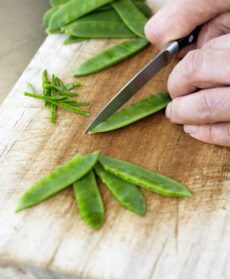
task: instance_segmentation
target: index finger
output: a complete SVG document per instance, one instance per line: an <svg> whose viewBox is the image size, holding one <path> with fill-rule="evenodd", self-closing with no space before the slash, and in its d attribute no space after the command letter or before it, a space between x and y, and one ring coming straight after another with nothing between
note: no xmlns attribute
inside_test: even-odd
<svg viewBox="0 0 230 279"><path fill-rule="evenodd" d="M154 15L147 23L145 27L145 33L150 42L154 43L158 48L162 48L170 41L178 39L188 34L193 30L199 25L203 24L209 20L215 17L216 15L229 9L229 4L227 0L220 1L212 0L202 0L204 1L196 0L185 1L183 0L176 0L171 2Z"/></svg>

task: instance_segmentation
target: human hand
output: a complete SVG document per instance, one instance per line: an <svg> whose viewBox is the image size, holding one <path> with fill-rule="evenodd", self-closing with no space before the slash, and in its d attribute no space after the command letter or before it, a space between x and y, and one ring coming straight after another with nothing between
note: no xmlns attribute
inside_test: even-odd
<svg viewBox="0 0 230 279"><path fill-rule="evenodd" d="M198 25L204 24L200 32L197 43L180 51L181 58L189 51L182 61L175 67L170 76L168 82L168 88L173 100L168 106L166 110L166 116L173 122L180 124L184 124L184 130L192 136L202 141L214 144L230 146L230 33L230 11L230 1L219 1L209 0L199 1L195 0L187 1L176 0L165 7L156 14L147 24L145 29L147 37L156 45L161 48L168 42L184 36L189 33ZM195 47L197 50L188 51Z"/></svg>

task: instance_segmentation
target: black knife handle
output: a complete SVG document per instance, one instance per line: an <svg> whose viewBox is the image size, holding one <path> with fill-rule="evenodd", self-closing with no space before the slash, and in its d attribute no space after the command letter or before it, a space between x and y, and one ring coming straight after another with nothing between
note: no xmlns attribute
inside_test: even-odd
<svg viewBox="0 0 230 279"><path fill-rule="evenodd" d="M188 45L192 44L192 43L196 42L197 39L201 28L201 26L198 26L197 28L193 30L190 34L180 39L176 40L177 44L178 42L179 49L181 49Z"/></svg>

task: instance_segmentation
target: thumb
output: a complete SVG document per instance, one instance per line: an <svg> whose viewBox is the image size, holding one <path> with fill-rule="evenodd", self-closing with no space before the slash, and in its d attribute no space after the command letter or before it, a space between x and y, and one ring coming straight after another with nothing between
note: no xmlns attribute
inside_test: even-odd
<svg viewBox="0 0 230 279"><path fill-rule="evenodd" d="M154 44L159 48L163 48L168 42L183 37L188 34L193 30L199 25L203 24L213 18L217 15L230 9L229 0L223 0L219 1L213 0L202 0L204 1L196 0L185 1L183 0L174 0L167 5L154 15L147 23L145 27L145 33L150 42Z"/></svg>

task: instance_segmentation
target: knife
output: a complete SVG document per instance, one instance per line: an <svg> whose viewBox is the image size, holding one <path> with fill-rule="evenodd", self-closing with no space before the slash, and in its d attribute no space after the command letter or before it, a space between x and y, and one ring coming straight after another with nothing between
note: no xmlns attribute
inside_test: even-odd
<svg viewBox="0 0 230 279"><path fill-rule="evenodd" d="M185 37L172 42L165 48L151 61L140 71L120 90L95 118L84 132L85 134L97 126L105 120L115 112L134 95L155 75L163 68L168 65L171 61L173 56L177 51L190 44L196 41L200 30L201 26L198 26L195 30Z"/></svg>

